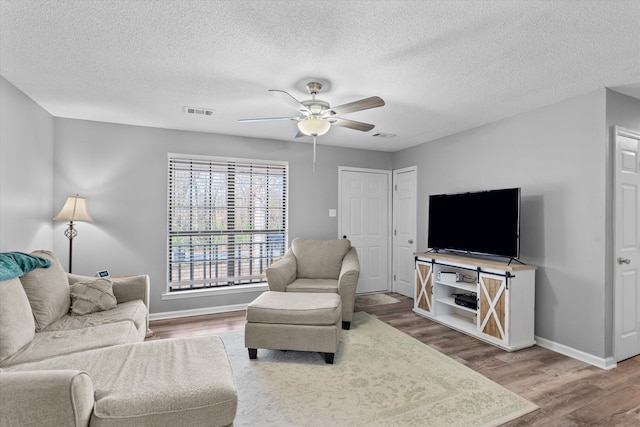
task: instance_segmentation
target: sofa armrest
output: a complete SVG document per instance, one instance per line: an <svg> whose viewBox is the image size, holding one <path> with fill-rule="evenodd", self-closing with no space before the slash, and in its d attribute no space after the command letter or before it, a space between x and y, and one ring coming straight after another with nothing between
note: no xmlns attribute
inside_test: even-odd
<svg viewBox="0 0 640 427"><path fill-rule="evenodd" d="M287 286L295 280L297 268L296 259L292 251L289 249L283 258L279 260L265 270L266 275L270 291L276 291L285 292Z"/></svg>
<svg viewBox="0 0 640 427"><path fill-rule="evenodd" d="M343 308L343 321L347 322L351 322L354 308L356 289L359 277L360 267L357 252L355 247L351 247L343 259L341 271L338 280L338 292L341 296Z"/></svg>
<svg viewBox="0 0 640 427"><path fill-rule="evenodd" d="M2 416L2 425L11 426L43 425L60 426L88 426L94 405L94 391L92 382L88 374L75 370L45 370L39 371L0 372L0 412Z"/></svg>

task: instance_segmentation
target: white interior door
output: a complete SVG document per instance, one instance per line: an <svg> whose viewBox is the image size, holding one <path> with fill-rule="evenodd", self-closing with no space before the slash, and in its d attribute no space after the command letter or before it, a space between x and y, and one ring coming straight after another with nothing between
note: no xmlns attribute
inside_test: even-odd
<svg viewBox="0 0 640 427"><path fill-rule="evenodd" d="M360 264L360 274L356 293L362 293L389 291L389 236L390 200L389 193L391 176L389 171L346 168L340 168L339 175L339 233L341 237L347 237L357 250Z"/></svg>
<svg viewBox="0 0 640 427"><path fill-rule="evenodd" d="M614 222L614 261L615 277L614 281L616 352L616 361L620 361L636 355L640 353L640 259L639 255L640 239L640 134L615 127L615 138L614 183L615 187Z"/></svg>
<svg viewBox="0 0 640 427"><path fill-rule="evenodd" d="M414 255L416 251L416 228L417 206L417 166L397 170L393 172L393 250L392 290L409 297L413 298L414 274Z"/></svg>

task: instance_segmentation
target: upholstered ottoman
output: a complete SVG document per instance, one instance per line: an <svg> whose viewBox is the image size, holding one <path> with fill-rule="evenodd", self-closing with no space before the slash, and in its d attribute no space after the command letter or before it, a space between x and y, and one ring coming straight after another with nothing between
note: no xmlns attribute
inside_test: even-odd
<svg viewBox="0 0 640 427"><path fill-rule="evenodd" d="M245 326L245 343L251 359L257 358L257 349L293 350L302 351L320 352L325 354L325 363L333 364L335 354L337 350L340 336L342 305L340 295L333 293L316 293L282 292L269 291L264 293L248 305L246 314L247 322Z"/></svg>

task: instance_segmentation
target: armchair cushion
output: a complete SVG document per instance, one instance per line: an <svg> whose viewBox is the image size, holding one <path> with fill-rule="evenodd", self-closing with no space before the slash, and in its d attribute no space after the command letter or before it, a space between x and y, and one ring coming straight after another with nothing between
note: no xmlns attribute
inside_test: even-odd
<svg viewBox="0 0 640 427"><path fill-rule="evenodd" d="M351 247L350 241L346 239L326 240L312 240L299 238L295 238L292 242L292 251L295 256L297 264L297 278L324 279L338 279L342 266L342 260Z"/></svg>
<svg viewBox="0 0 640 427"><path fill-rule="evenodd" d="M15 353L34 339L35 331L35 325L27 297L18 277L0 282L0 300L3 304L0 310L0 362Z"/></svg>
<svg viewBox="0 0 640 427"><path fill-rule="evenodd" d="M35 320L35 331L39 332L43 330L51 323L59 319L69 312L70 306L70 289L66 274L63 269L56 256L50 251L39 250L31 253L32 255L49 260L52 265L48 268L39 268L31 271L19 278L28 298Z"/></svg>
<svg viewBox="0 0 640 427"><path fill-rule="evenodd" d="M117 306L117 300L113 293L113 286L111 280L107 278L99 278L94 280L83 282L79 282L71 285L70 292L72 301L71 306L71 315L84 315L100 311L110 310Z"/></svg>

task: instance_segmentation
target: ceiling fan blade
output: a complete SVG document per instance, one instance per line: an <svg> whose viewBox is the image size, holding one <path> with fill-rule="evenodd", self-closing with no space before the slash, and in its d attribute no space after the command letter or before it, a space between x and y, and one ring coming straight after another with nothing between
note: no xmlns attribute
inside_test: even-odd
<svg viewBox="0 0 640 427"><path fill-rule="evenodd" d="M382 98L375 96L371 97L345 104L330 108L328 111L330 115L340 115L353 112L374 108L383 106L386 104Z"/></svg>
<svg viewBox="0 0 640 427"><path fill-rule="evenodd" d="M300 117L275 117L271 118L258 118L244 119L240 119L237 121L242 122L255 122L272 121L276 121L293 120L298 121Z"/></svg>
<svg viewBox="0 0 640 427"><path fill-rule="evenodd" d="M345 119L337 118L331 118L327 120L329 120L332 125L334 125L347 128L361 131L366 132L371 130L376 126L371 124L355 121Z"/></svg>
<svg viewBox="0 0 640 427"><path fill-rule="evenodd" d="M301 112L309 112L309 109L298 100L287 92L280 90L269 90L269 92L283 100Z"/></svg>

